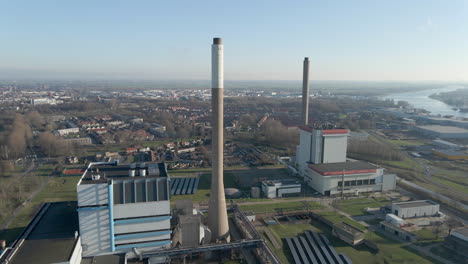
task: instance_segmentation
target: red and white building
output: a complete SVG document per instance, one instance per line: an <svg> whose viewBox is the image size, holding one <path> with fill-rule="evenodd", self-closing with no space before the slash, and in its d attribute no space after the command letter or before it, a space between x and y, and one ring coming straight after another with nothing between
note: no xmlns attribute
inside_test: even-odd
<svg viewBox="0 0 468 264"><path fill-rule="evenodd" d="M346 156L347 148L347 138L349 134L349 129L315 129L305 126L300 126L300 143L297 147L296 154L296 161L299 173L308 185L323 195L333 195L343 193L386 191L395 189L396 177L394 174L385 174L384 169L376 165L364 161L348 160Z"/></svg>

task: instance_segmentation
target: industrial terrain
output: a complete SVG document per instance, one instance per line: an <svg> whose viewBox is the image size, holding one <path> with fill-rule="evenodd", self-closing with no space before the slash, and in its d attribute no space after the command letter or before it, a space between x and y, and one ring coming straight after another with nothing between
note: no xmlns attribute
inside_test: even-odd
<svg viewBox="0 0 468 264"><path fill-rule="evenodd" d="M280 92L266 88L262 90L236 89L224 92L223 67L223 42L216 37L212 45L212 89L184 90L133 88L116 92L104 87L95 87L91 90L68 84L8 84L2 86L2 109L6 114L1 116L0 238L2 263L409 263L466 263L468 244L468 185L466 173L468 169L468 121L447 116L434 116L403 101L384 100L347 91L321 92L319 86L310 92L308 57L303 60L302 97L297 89Z"/></svg>

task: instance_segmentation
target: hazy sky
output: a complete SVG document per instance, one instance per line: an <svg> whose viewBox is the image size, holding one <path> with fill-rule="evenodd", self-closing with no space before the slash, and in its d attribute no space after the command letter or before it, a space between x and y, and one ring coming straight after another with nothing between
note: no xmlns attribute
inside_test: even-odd
<svg viewBox="0 0 468 264"><path fill-rule="evenodd" d="M382 0L262 1L208 1L200 0L178 1L139 0L135 1L100 0L96 1L0 0L0 78L42 77L85 78L172 79L210 79L210 46L213 37L223 37L225 46L225 78L235 80L293 80L302 78L301 70L303 57L311 57L312 80L433 80L468 81L468 0Z"/></svg>

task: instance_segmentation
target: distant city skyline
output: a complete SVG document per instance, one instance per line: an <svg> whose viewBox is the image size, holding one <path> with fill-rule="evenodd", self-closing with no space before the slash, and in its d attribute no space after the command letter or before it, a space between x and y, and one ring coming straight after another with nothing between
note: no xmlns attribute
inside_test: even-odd
<svg viewBox="0 0 468 264"><path fill-rule="evenodd" d="M464 82L468 80L468 1L458 0L373 1L369 0L339 1L221 1L84 1L70 2L46 0L42 1L0 1L0 30L2 34L2 47L0 51L0 79L46 78L57 79L200 80L208 80L210 76L210 45L213 37L222 37L225 45L225 79L230 80L302 80L302 58L310 57L311 80L392 81L443 81Z"/></svg>

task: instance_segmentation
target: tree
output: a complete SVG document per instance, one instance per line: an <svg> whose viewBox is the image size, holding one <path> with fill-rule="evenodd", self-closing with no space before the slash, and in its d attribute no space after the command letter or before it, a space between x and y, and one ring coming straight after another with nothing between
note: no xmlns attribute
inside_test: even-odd
<svg viewBox="0 0 468 264"><path fill-rule="evenodd" d="M47 156L53 156L57 153L58 147L58 143L56 138L52 133L48 132L40 133L37 142L43 151Z"/></svg>
<svg viewBox="0 0 468 264"><path fill-rule="evenodd" d="M432 233L436 235L436 240L438 239L440 234L442 231L443 227L443 223L441 221L437 221L433 223L434 229L433 227Z"/></svg>
<svg viewBox="0 0 468 264"><path fill-rule="evenodd" d="M27 118L29 122L33 128L38 129L42 128L45 123L46 123L44 117L37 111L32 111L27 114Z"/></svg>
<svg viewBox="0 0 468 264"><path fill-rule="evenodd" d="M459 220L455 218L451 217L449 217L445 222L445 224L448 229L448 233L451 234L452 230L459 227L463 227L463 223Z"/></svg>

